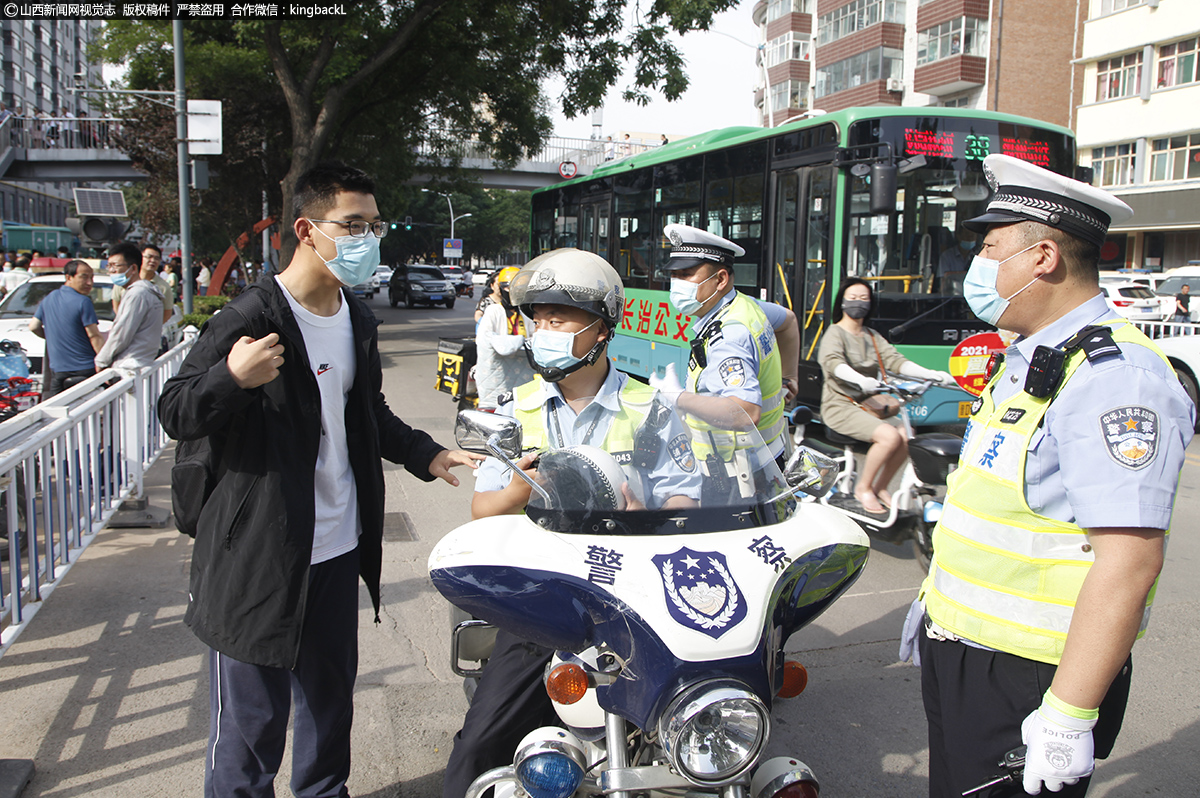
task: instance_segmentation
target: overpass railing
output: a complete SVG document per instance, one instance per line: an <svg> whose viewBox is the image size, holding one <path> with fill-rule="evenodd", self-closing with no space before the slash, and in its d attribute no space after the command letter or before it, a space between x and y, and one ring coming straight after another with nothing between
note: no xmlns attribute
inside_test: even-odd
<svg viewBox="0 0 1200 798"><path fill-rule="evenodd" d="M0 657L27 626L82 553L127 499L143 496L145 471L155 462L169 441L158 420L157 399L166 380L176 373L194 341L194 332L148 367L134 371L107 370L0 424L0 523L6 548L0 547Z"/></svg>
<svg viewBox="0 0 1200 798"><path fill-rule="evenodd" d="M0 124L0 135L4 135L3 128L8 128L6 141L12 146L28 149L54 149L71 148L94 149L117 149L123 121L108 117L32 117L18 116L10 112Z"/></svg>
<svg viewBox="0 0 1200 798"><path fill-rule="evenodd" d="M572 161L581 167L586 166L593 167L605 161L605 143L594 139L550 136L538 151L525 150L521 157L524 162L556 165L565 161ZM435 134L432 141L425 141L417 147L417 154L425 157L442 159L449 158L465 160L493 160L494 156L490 144L471 137L462 138L446 132L441 138Z"/></svg>

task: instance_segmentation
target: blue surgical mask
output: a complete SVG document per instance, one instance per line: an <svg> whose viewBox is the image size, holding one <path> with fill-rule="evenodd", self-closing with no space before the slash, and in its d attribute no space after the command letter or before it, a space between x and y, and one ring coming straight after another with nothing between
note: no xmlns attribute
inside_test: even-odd
<svg viewBox="0 0 1200 798"><path fill-rule="evenodd" d="M1007 298L1000 297L996 289L999 266L1037 246L1037 242L1002 261L975 255L964 281L964 296L973 313L981 320L989 324L996 326L1008 307L1011 300L1024 291L1039 278L1035 277L1019 290Z"/></svg>
<svg viewBox="0 0 1200 798"><path fill-rule="evenodd" d="M317 251L318 255L337 279L345 285L350 287L365 282L374 272L380 261L380 240L372 232L360 238L347 235L336 237L329 236L313 224L313 229L335 242L337 254L332 260L325 260Z"/></svg>
<svg viewBox="0 0 1200 798"><path fill-rule="evenodd" d="M123 272L123 273L112 275L111 278L112 283L116 286L124 286L128 283L128 278L127 274Z"/></svg>
<svg viewBox="0 0 1200 798"><path fill-rule="evenodd" d="M538 366L545 368L555 368L564 370L580 362L582 359L573 355L574 340L577 335L596 325L598 320L575 333L546 330L536 330L532 336L530 343L533 359Z"/></svg>
<svg viewBox="0 0 1200 798"><path fill-rule="evenodd" d="M670 290L669 295L670 303L678 310L687 315L695 315L702 307L704 303L697 298L698 288L718 275L714 274L699 283L695 283L679 278L672 278L670 282Z"/></svg>
<svg viewBox="0 0 1200 798"><path fill-rule="evenodd" d="M959 244L963 251L969 252L975 247L975 243L971 241L960 241Z"/></svg>

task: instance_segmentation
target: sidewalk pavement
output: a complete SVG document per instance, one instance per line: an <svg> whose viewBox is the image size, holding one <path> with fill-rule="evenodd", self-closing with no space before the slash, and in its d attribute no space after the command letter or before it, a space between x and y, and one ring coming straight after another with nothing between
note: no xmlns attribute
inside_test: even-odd
<svg viewBox="0 0 1200 798"><path fill-rule="evenodd" d="M182 622L186 606L191 541L170 526L163 529L107 529L98 536L20 637L0 660L0 685L4 721L0 726L0 759L33 760L37 772L22 796L119 796L123 798L201 795L209 716L206 650ZM360 598L360 658L350 791L361 798L434 798L439 795L450 739L466 708L461 689L448 668L448 627L429 622L447 618L446 606L428 584L424 565L434 539L410 541L402 527L418 527L429 516L439 517L443 526L467 511L456 506L449 486L422 488L421 501L390 517L402 528L385 531L383 623L376 627L365 588ZM174 448L170 448L146 475L147 497L153 507L170 508L169 480ZM407 501L404 487L416 484L398 468L386 465L390 507ZM290 747L275 786L279 795L288 795ZM404 624L403 618L423 619L420 624Z"/></svg>

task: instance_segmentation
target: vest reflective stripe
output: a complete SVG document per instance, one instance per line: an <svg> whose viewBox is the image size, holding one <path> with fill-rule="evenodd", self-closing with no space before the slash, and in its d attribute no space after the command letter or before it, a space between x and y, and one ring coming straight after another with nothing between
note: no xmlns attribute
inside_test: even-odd
<svg viewBox="0 0 1200 798"><path fill-rule="evenodd" d="M619 392L621 411L613 417L602 441L589 443L613 454L633 451L636 433L645 421L657 392L654 388L629 378ZM527 451L540 450L549 446L543 400L544 382L539 375L514 390L514 415L522 425L522 448Z"/></svg>
<svg viewBox="0 0 1200 798"><path fill-rule="evenodd" d="M786 421L783 414L784 398L782 383L782 366L777 343L773 345L769 353L764 351L764 337L774 341L774 331L768 329L765 316L754 300L736 290L734 299L719 311L714 321L720 320L722 325L739 324L745 327L750 333L759 365L758 382L762 396L760 406L760 418L756 426L768 449L774 450L782 446L782 438L786 430ZM693 358L689 363L687 379L687 389L695 393L702 370ZM695 429L703 433L709 427L693 417L688 423ZM705 436L701 434L696 442L702 441Z"/></svg>
<svg viewBox="0 0 1200 798"><path fill-rule="evenodd" d="M930 618L947 630L979 644L1037 661L1058 664L1062 654L1076 599L1095 557L1085 533L1078 525L1039 515L1028 506L1024 495L1026 451L1050 404L1050 399L1037 399L1022 391L997 407L992 400L991 388L1004 374L1003 366L984 392L956 470L949 478L945 509L933 535L934 559L922 589ZM1112 322L1114 340L1120 344L1145 346L1167 360L1145 336L1128 323ZM1069 381L1086 356L1078 350L1067 359L1064 382ZM1138 637L1144 633L1155 591L1150 590ZM1008 410L1024 411L1015 423L1000 423Z"/></svg>

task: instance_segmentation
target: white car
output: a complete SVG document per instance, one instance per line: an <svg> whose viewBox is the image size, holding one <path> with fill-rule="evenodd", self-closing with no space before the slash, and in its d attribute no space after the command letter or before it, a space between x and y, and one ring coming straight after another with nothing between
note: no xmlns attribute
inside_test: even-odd
<svg viewBox="0 0 1200 798"><path fill-rule="evenodd" d="M14 340L21 344L31 362L31 373L41 373L45 347L44 339L32 333L28 327L29 320L44 297L65 284L64 274L49 274L36 276L19 286L0 301L0 339ZM112 280L107 274L96 273L91 296L99 321L98 327L102 335L106 335L112 326L115 315L112 306ZM168 348L175 346L182 340L181 310L175 305L171 317L163 327L164 345Z"/></svg>
<svg viewBox="0 0 1200 798"><path fill-rule="evenodd" d="M1161 321L1167 317L1167 312L1158 295L1143 285L1126 280L1124 281L1100 281L1100 287L1110 308L1119 314L1134 321Z"/></svg>
<svg viewBox="0 0 1200 798"><path fill-rule="evenodd" d="M1181 288L1186 284L1189 288L1189 294L1194 297L1200 294L1200 268L1190 266L1174 269L1158 282L1154 290L1159 296L1165 306L1169 308L1168 321L1174 315L1175 301L1175 295L1181 292ZM1200 300L1193 299L1189 302L1190 318L1192 322L1200 321Z"/></svg>
<svg viewBox="0 0 1200 798"><path fill-rule="evenodd" d="M482 286L486 284L489 277L494 269L486 269L481 267L481 268L473 272L472 279L473 285Z"/></svg>
<svg viewBox="0 0 1200 798"><path fill-rule="evenodd" d="M376 269L374 274L371 279L374 290L372 293L378 293L382 288L388 284L392 273L392 267L385 264L380 264Z"/></svg>
<svg viewBox="0 0 1200 798"><path fill-rule="evenodd" d="M1175 370L1177 377L1194 405L1200 408L1200 336L1192 335L1182 335L1155 339L1154 343L1166 356ZM1200 412L1197 413L1197 431L1200 432Z"/></svg>

